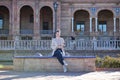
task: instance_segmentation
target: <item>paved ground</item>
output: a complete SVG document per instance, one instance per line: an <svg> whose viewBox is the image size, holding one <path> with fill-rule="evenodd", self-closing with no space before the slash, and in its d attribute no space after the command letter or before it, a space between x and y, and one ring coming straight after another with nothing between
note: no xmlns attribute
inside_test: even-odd
<svg viewBox="0 0 120 80"><path fill-rule="evenodd" d="M94 72L86 72L74 73L70 72L64 73L47 73L33 72L19 72L11 71L7 71L3 70L5 71L0 71L0 80L120 80L120 71L108 71Z"/></svg>

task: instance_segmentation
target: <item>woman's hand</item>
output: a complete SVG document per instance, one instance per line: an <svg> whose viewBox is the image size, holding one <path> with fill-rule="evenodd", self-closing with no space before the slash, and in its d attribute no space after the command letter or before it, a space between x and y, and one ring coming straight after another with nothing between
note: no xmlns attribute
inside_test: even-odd
<svg viewBox="0 0 120 80"><path fill-rule="evenodd" d="M57 48L59 48L63 49L63 45L58 45Z"/></svg>

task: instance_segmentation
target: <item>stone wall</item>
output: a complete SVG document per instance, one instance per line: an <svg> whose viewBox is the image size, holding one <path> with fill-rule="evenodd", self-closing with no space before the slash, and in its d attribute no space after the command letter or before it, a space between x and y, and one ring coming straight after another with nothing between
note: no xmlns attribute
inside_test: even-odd
<svg viewBox="0 0 120 80"><path fill-rule="evenodd" d="M50 57L15 57L13 62L14 66L14 70L17 71L33 71L48 72L63 72L62 65L60 65L60 64L57 60L56 58ZM96 67L95 69L95 57L65 57L65 59L68 64L68 72L73 72L88 71L95 71Z"/></svg>

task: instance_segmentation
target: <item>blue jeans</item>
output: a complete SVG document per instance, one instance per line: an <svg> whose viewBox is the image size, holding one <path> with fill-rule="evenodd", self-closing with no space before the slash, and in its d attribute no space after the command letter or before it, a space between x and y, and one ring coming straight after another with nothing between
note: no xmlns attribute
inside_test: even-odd
<svg viewBox="0 0 120 80"><path fill-rule="evenodd" d="M57 49L56 50L54 53L53 57L56 57L62 66L63 65L64 65L63 59L64 61L64 59L61 53L62 51L63 50L59 48Z"/></svg>

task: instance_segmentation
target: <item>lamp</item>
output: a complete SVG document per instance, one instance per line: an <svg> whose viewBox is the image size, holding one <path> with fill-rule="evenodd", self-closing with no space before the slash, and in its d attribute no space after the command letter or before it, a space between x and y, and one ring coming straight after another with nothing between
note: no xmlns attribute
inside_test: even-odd
<svg viewBox="0 0 120 80"><path fill-rule="evenodd" d="M57 13L58 3L55 1L53 4L54 9L55 13L55 29L53 35L54 33L54 38L55 36L55 32L57 28Z"/></svg>

